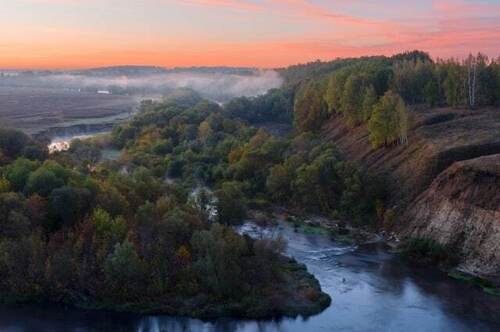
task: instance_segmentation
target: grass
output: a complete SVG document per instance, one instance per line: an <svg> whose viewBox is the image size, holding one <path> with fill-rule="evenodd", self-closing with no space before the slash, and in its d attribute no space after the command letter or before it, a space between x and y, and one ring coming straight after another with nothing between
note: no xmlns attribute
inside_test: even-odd
<svg viewBox="0 0 500 332"><path fill-rule="evenodd" d="M487 287L482 289L484 290L483 291L488 294L491 295L496 296L500 296L500 289L496 288L491 288Z"/></svg>
<svg viewBox="0 0 500 332"><path fill-rule="evenodd" d="M294 227L295 231L306 234L311 235L328 235L329 231L325 228L321 226L316 226L303 223L298 223L300 224L294 224Z"/></svg>
<svg viewBox="0 0 500 332"><path fill-rule="evenodd" d="M433 239L427 238L411 238L402 246L401 254L413 261L425 264L433 264L450 267L456 265L457 258L453 250L442 245Z"/></svg>
<svg viewBox="0 0 500 332"><path fill-rule="evenodd" d="M334 240L341 243L348 245L352 245L356 242L348 230L344 228L342 231L331 229L325 227L320 224L316 225L309 224L300 219L296 217L288 217L287 221L293 224L294 230L296 232L311 235L315 235L330 236Z"/></svg>
<svg viewBox="0 0 500 332"><path fill-rule="evenodd" d="M352 236L348 235L332 235L333 239L343 244L348 245L352 245L356 243L356 242Z"/></svg>
<svg viewBox="0 0 500 332"><path fill-rule="evenodd" d="M330 230L320 224L314 224L306 223L303 218L292 216L287 216L286 221L292 224L294 228L294 231L297 232L310 235L328 235L330 234Z"/></svg>
<svg viewBox="0 0 500 332"><path fill-rule="evenodd" d="M494 286L494 284L487 280L479 277L470 275L456 270L448 272L448 276L454 279L459 281L468 283L482 288L484 292L490 295L496 296L500 296L500 289Z"/></svg>

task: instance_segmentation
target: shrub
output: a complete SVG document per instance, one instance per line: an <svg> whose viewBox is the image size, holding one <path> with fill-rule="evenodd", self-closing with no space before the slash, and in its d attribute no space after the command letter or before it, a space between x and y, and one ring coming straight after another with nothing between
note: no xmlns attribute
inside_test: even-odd
<svg viewBox="0 0 500 332"><path fill-rule="evenodd" d="M427 238L410 238L404 245L402 249L402 254L412 260L422 263L440 264L448 266L456 264L457 258L453 250L442 245L433 239Z"/></svg>

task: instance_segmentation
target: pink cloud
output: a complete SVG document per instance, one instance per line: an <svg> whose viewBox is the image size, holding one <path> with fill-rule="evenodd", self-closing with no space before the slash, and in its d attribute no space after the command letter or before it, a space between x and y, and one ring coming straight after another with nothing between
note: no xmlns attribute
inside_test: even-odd
<svg viewBox="0 0 500 332"><path fill-rule="evenodd" d="M232 0L175 0L172 2L177 2L190 5L197 5L213 7L222 7L235 9L250 10L259 10L263 8L263 7L257 4L250 2L246 1Z"/></svg>
<svg viewBox="0 0 500 332"><path fill-rule="evenodd" d="M437 57L464 56L470 52L480 51L496 57L500 51L500 5L456 0L435 1L429 6L414 14L412 4L401 4L391 10L398 15L370 15L378 8L360 1L355 2L358 8L367 6L365 11L343 12L349 3L342 0L342 6L328 6L315 0L143 0L144 6L182 6L182 10L218 19L223 12L226 18L234 19L231 39L223 33L212 34L209 26L199 26L173 37L158 30L146 33L111 33L104 31L95 31L92 26L85 26L80 30L61 26L43 30L36 26L15 28L0 25L1 30L7 32L0 42L0 66L34 66L47 67L56 66L75 67L118 64L139 64L146 63L171 66L190 65L236 65L274 67L312 60L379 54L387 55L407 50L422 49ZM261 38L257 38L248 33L243 35L243 30L251 30L252 19L263 21L263 17L269 21L266 26L273 34L263 34ZM100 0L21 0L26 1L64 5L86 4L91 1L94 7L102 5ZM292 27L296 33L279 33ZM248 24L240 31L242 24Z"/></svg>
<svg viewBox="0 0 500 332"><path fill-rule="evenodd" d="M477 2L473 3L459 0L442 0L438 1L433 1L433 8L439 11L448 15L460 15L460 16L480 14L486 14L497 13L497 17L500 10L500 5L498 4L485 3Z"/></svg>

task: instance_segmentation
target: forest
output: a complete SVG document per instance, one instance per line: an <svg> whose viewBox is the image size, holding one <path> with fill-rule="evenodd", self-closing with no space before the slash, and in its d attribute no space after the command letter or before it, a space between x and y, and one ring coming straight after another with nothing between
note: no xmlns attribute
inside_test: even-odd
<svg viewBox="0 0 500 332"><path fill-rule="evenodd" d="M203 317L233 316L258 318L285 315L307 315L319 312L330 304L330 297L322 292L316 279L301 265L283 255L287 244L281 239L253 239L237 234L230 226L243 221L246 215L247 194L265 190L265 178L256 177L255 181L238 181L246 173L255 171L248 158L226 175L224 169L244 149L257 158L269 158L270 167L283 159L278 155L283 153L286 144L225 115L217 104L201 101L187 107L174 103L144 103L141 112L129 123L116 128L109 139L116 146L124 149L119 161L100 162L101 150L99 140L74 141L69 151L48 155L46 149L21 132L8 129L0 130L1 161L0 194L0 291L2 302L23 302L46 301L71 304L83 307L152 313L156 312ZM193 188L202 181L219 182L216 193L218 214L215 220L209 213L211 198L205 189L194 195Z"/></svg>
<svg viewBox="0 0 500 332"><path fill-rule="evenodd" d="M408 129L411 124L411 111L407 108L424 107L428 108L441 107L461 107L473 109L500 104L500 59L489 59L483 54L472 55L461 61L454 59L433 61L425 52L413 51L389 57L368 57L353 59L345 59L294 66L286 69L281 73L285 78L285 88L296 91L294 106L295 124L298 131L318 131L326 119L334 115L341 115L348 126L352 127L367 124L372 144L376 148L393 144L404 144L407 140Z"/></svg>
<svg viewBox="0 0 500 332"><path fill-rule="evenodd" d="M374 150L407 142L413 107L443 106L477 108L498 104L500 100L500 60L489 60L481 54L463 60L432 60L427 54L417 51L390 57L371 57L295 66L279 71L285 80L284 86L257 97L241 97L220 105L183 92L181 101L171 97L159 102L144 101L138 114L131 120L116 126L108 137L72 142L70 150L49 155L46 148L22 132L7 128L0 129L0 275L0 300L5 301L54 301L82 306L144 312L158 312L205 317L228 315L244 317L264 317L287 314L309 314L318 312L330 303L329 296L321 292L318 282L299 264L283 255L286 245L281 239L253 239L237 234L232 227L246 220L252 211L265 211L275 206L283 206L297 213L314 213L374 228L394 218L393 212L384 206L387 196L383 178L344 158L332 142L324 141L320 128L329 117L341 116L350 128L366 124ZM271 123L293 124L293 134L273 135L265 127ZM122 150L119 160L101 161L103 145Z"/></svg>

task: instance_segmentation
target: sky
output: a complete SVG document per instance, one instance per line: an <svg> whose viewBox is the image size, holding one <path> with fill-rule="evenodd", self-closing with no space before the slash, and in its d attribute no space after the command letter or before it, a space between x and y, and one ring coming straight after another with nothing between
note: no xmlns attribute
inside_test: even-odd
<svg viewBox="0 0 500 332"><path fill-rule="evenodd" d="M435 58L464 57L471 52L481 52L495 58L500 55L500 0L416 0L412 1L382 0L0 0L0 68L27 69L81 68L114 65L155 65L168 67L183 66L243 66L273 68L312 61L367 55L389 55L403 51L417 49L428 52Z"/></svg>

